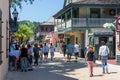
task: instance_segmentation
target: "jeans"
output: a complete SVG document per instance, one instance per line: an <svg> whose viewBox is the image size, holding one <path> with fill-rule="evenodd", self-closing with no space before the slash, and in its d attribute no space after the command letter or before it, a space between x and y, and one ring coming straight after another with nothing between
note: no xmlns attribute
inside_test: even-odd
<svg viewBox="0 0 120 80"><path fill-rule="evenodd" d="M107 62L108 56L101 56L102 66L102 70L104 74L105 72L105 68L106 66L106 71L108 71L108 67Z"/></svg>

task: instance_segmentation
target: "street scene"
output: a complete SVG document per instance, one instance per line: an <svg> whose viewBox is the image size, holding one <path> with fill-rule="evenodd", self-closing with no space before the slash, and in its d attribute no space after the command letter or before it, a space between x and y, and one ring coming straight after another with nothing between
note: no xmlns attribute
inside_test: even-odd
<svg viewBox="0 0 120 80"><path fill-rule="evenodd" d="M55 57L53 61L50 60L50 59L46 62L41 63L40 61L38 66L33 66L33 71L24 72L18 71L9 71L7 75L7 80L119 80L120 78L120 66L109 64L108 67L109 65L109 70L110 74L102 74L102 70L101 63L100 61L96 61L96 63L94 65L93 72L94 76L93 77L89 77L89 73L88 71L87 64L85 64L84 59L79 58L78 63L74 62L74 56L72 56L72 60L71 62L67 62L65 57L63 57L63 54L58 53L60 52L55 52Z"/></svg>
<svg viewBox="0 0 120 80"><path fill-rule="evenodd" d="M0 0L0 80L102 80L120 80L120 34L120 0L53 0L55 1L49 0Z"/></svg>

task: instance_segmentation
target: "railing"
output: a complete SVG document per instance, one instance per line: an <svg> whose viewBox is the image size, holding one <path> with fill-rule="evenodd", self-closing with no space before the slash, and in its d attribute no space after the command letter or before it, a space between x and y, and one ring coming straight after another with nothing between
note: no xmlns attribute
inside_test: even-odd
<svg viewBox="0 0 120 80"><path fill-rule="evenodd" d="M75 27L88 28L100 27L104 27L102 26L106 23L113 23L115 20L115 18L73 18L67 21L65 22L67 23L63 22L61 24L54 26L58 28L56 29L62 28L63 29L71 27Z"/></svg>
<svg viewBox="0 0 120 80"><path fill-rule="evenodd" d="M115 18L87 18L89 19L85 18L74 18L72 19L73 25L73 27L102 27L104 25L102 24L109 23L113 23L115 20Z"/></svg>

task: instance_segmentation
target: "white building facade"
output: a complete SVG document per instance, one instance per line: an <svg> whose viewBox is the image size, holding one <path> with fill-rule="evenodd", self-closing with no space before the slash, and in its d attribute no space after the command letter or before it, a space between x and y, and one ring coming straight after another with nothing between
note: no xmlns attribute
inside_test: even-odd
<svg viewBox="0 0 120 80"><path fill-rule="evenodd" d="M0 0L0 80L6 80L6 75L8 71L8 59L9 45L9 0Z"/></svg>

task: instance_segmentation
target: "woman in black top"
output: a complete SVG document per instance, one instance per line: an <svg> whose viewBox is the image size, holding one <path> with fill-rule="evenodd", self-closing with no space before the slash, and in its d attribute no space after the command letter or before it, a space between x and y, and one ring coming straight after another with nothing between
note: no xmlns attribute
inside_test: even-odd
<svg viewBox="0 0 120 80"><path fill-rule="evenodd" d="M25 71L26 73L27 70L28 65L27 67L28 64L28 49L24 47L26 46L23 44L21 49L20 52L21 52L20 55L21 68L21 71Z"/></svg>
<svg viewBox="0 0 120 80"><path fill-rule="evenodd" d="M90 77L94 76L93 75L93 71L94 59L94 49L92 45L89 45L88 50L85 57L85 61L86 59L88 63L89 74L90 72Z"/></svg>

